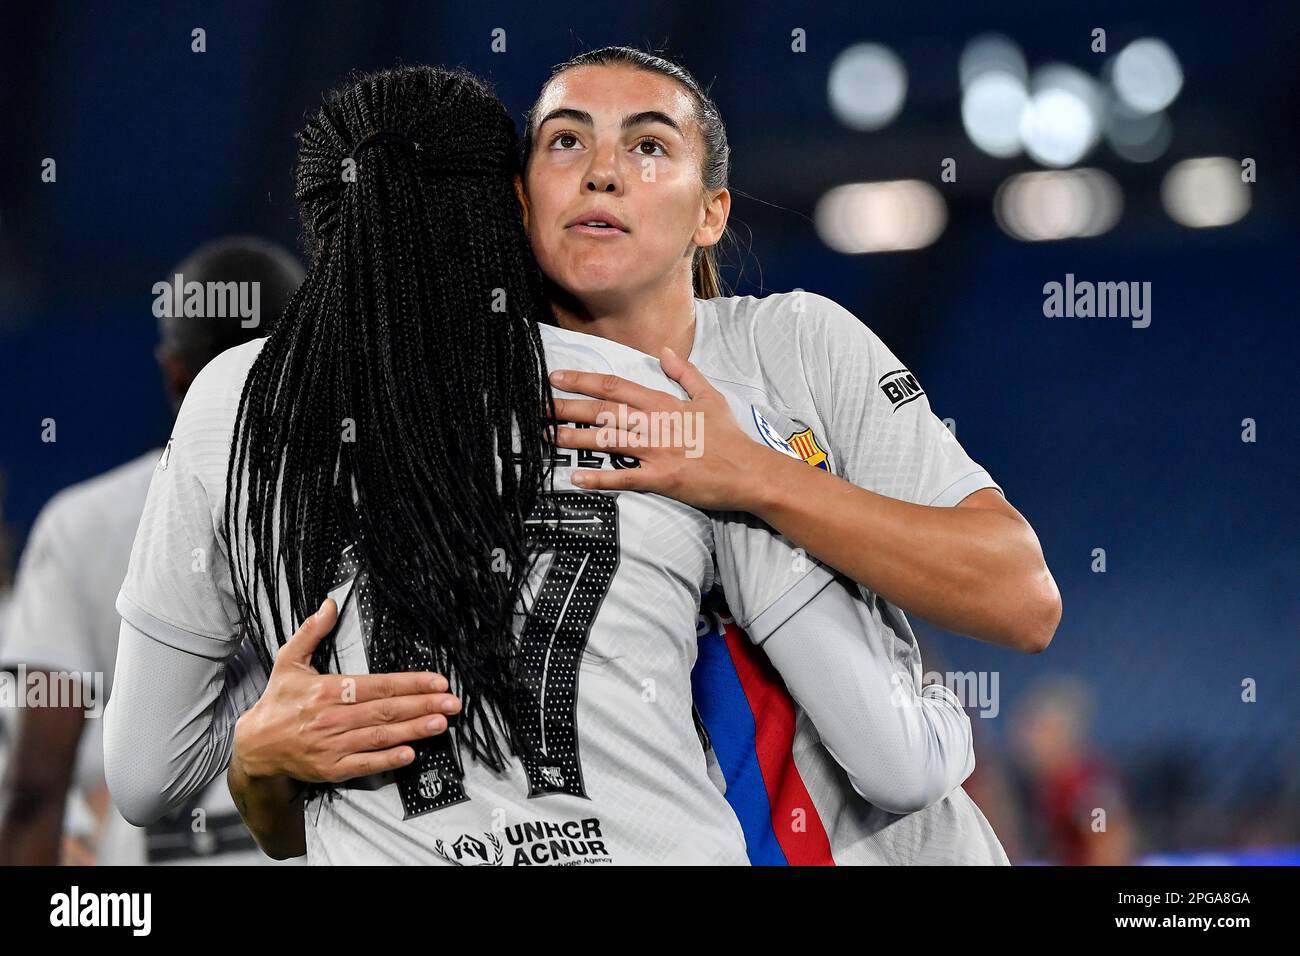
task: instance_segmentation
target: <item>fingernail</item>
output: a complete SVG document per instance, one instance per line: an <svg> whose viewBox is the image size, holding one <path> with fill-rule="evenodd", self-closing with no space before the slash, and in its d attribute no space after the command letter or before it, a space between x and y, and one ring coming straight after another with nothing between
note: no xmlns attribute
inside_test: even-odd
<svg viewBox="0 0 1300 956"><path fill-rule="evenodd" d="M441 731L445 725L445 720L441 717L434 717L427 723L426 728L429 733L437 733Z"/></svg>
<svg viewBox="0 0 1300 956"><path fill-rule="evenodd" d="M562 372L559 371L551 373L550 378L551 383L559 385L568 381L570 375L566 372Z"/></svg>
<svg viewBox="0 0 1300 956"><path fill-rule="evenodd" d="M431 689L436 692L445 691L449 686L445 678L438 676L434 676L430 683Z"/></svg>
<svg viewBox="0 0 1300 956"><path fill-rule="evenodd" d="M453 713L458 709L459 703L456 699L453 698L446 700L442 703L441 708L445 713Z"/></svg>
<svg viewBox="0 0 1300 956"><path fill-rule="evenodd" d="M575 485L583 485L587 483L588 479L586 474L580 471L576 471L572 474L571 479Z"/></svg>

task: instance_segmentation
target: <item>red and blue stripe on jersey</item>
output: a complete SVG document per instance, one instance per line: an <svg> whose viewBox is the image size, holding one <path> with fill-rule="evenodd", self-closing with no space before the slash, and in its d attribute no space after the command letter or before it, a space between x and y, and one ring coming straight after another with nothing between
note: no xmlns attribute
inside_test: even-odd
<svg viewBox="0 0 1300 956"><path fill-rule="evenodd" d="M698 658L691 677L695 704L727 782L726 798L742 824L751 863L758 865L834 865L828 835L795 763L793 751L796 722L795 705L783 682L760 648L755 647L738 625L733 622L720 592L716 589L704 598L701 610L707 626L698 643Z"/></svg>

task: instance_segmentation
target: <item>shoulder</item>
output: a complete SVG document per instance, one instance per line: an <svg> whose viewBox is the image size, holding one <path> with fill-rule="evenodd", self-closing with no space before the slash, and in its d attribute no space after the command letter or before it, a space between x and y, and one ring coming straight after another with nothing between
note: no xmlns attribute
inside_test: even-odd
<svg viewBox="0 0 1300 956"><path fill-rule="evenodd" d="M198 374L188 389L174 428L170 445L202 438L210 435L223 436L232 431L240 400L249 373L265 343L265 339L256 339L225 351L210 361Z"/></svg>
<svg viewBox="0 0 1300 956"><path fill-rule="evenodd" d="M712 378L758 388L796 408L805 403L800 396L818 388L817 382L827 382L843 367L850 366L862 372L864 364L870 364L878 339L853 313L825 295L798 289L761 297L722 297L698 302L711 318L703 327L704 342L697 365Z"/></svg>
<svg viewBox="0 0 1300 956"><path fill-rule="evenodd" d="M857 316L831 298L814 292L798 289L761 297L746 296L724 297L699 301L712 312L720 350L736 358L742 348L762 357L774 351L788 351L818 344L824 340L869 336L871 331Z"/></svg>
<svg viewBox="0 0 1300 956"><path fill-rule="evenodd" d="M266 338L258 338L224 351L214 358L198 373L186 395L186 403L193 401L197 403L218 404L229 401L233 394L236 404L250 370L265 345Z"/></svg>

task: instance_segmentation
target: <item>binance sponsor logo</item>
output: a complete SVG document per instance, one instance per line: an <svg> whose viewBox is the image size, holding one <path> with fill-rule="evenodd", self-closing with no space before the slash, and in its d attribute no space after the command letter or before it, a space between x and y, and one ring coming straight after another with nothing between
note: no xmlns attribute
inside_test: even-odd
<svg viewBox="0 0 1300 956"><path fill-rule="evenodd" d="M893 406L894 410L919 398L925 394L913 374L906 367L884 374L879 381L880 387Z"/></svg>

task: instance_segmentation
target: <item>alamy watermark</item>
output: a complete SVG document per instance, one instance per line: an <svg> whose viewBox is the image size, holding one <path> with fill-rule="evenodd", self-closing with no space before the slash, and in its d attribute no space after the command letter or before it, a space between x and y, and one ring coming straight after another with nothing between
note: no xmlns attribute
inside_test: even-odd
<svg viewBox="0 0 1300 956"><path fill-rule="evenodd" d="M182 274L176 273L172 282L158 281L151 287L154 295L153 314L158 318L192 317L199 318L240 318L242 328L257 328L260 324L260 283L255 281L203 282L185 281Z"/></svg>
<svg viewBox="0 0 1300 956"><path fill-rule="evenodd" d="M50 899L50 925L57 928L102 927L129 928L136 937L151 935L152 894L148 892L83 892L78 885L72 885L68 891L54 894Z"/></svg>
<svg viewBox="0 0 1300 956"><path fill-rule="evenodd" d="M1151 323L1151 281L1107 282L1076 281L1073 273L1067 273L1064 283L1050 281L1043 286L1043 315L1050 318L1069 317L1129 318L1133 328L1147 328Z"/></svg>
<svg viewBox="0 0 1300 956"><path fill-rule="evenodd" d="M697 458L703 455L704 416L702 412L662 411L645 412L619 405L617 412L605 411L598 414L596 424L600 429L614 429L622 433L628 448L684 448L686 458ZM617 444L612 432L602 431L597 434L597 445L603 449Z"/></svg>
<svg viewBox="0 0 1300 956"><path fill-rule="evenodd" d="M104 674L100 672L87 672L40 670L30 670L24 665L19 665L12 671L0 671L0 709L23 708L78 708L84 710L87 718L94 719L102 716L106 700L104 693Z"/></svg>
<svg viewBox="0 0 1300 956"><path fill-rule="evenodd" d="M922 682L923 686L942 685L954 694L963 708L976 711L980 717L989 719L996 718L1000 712L999 672L995 671L966 672L926 672Z"/></svg>

